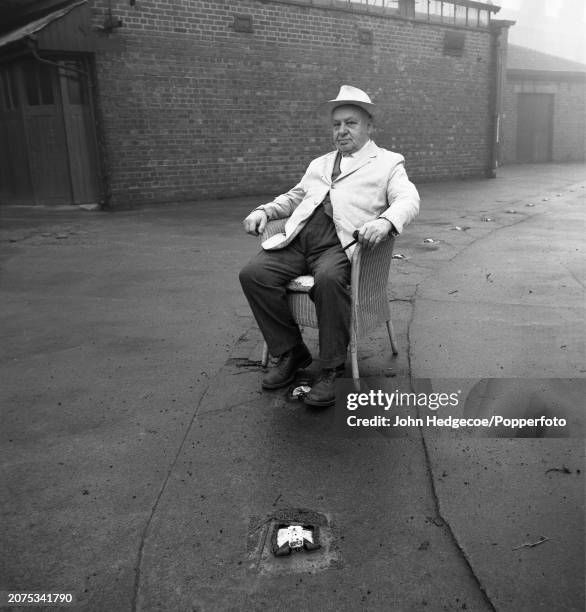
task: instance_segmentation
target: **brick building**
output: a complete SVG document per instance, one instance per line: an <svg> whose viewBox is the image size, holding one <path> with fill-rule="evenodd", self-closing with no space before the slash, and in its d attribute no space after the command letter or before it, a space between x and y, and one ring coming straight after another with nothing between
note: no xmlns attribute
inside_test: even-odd
<svg viewBox="0 0 586 612"><path fill-rule="evenodd" d="M70 202L104 201L114 207L140 202L159 202L275 192L294 185L311 159L332 148L327 122L318 111L319 103L335 96L342 82L365 88L382 111L374 139L380 145L405 154L409 174L416 181L492 175L496 166L496 123L509 22L495 20L496 5L468 0L178 0L171 2L149 0L0 0L0 22L6 24L0 34L0 197L3 201Z"/></svg>
<svg viewBox="0 0 586 612"><path fill-rule="evenodd" d="M502 163L529 162L564 162L585 160L586 138L586 65L511 44L508 49L508 55L503 105L502 138Z"/></svg>

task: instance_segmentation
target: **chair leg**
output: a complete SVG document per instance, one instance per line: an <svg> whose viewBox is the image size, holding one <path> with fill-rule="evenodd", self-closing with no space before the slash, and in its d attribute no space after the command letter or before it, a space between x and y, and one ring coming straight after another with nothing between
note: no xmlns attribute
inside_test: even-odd
<svg viewBox="0 0 586 612"><path fill-rule="evenodd" d="M263 347L262 352L261 363L262 367L266 367L268 363L269 356L268 347L266 342L263 342Z"/></svg>
<svg viewBox="0 0 586 612"><path fill-rule="evenodd" d="M389 319L386 323L388 333L391 345L393 355L397 355L398 353L398 347L396 338L393 326L392 321Z"/></svg>
<svg viewBox="0 0 586 612"><path fill-rule="evenodd" d="M359 378L358 358L357 351L357 338L354 329L351 333L350 347L351 357L351 363L352 375L353 379L358 380Z"/></svg>

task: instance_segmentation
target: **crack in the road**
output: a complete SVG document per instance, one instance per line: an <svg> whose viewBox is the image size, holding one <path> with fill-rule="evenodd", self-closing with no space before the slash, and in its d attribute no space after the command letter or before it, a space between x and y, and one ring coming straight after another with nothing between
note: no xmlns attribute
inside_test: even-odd
<svg viewBox="0 0 586 612"><path fill-rule="evenodd" d="M140 586L142 562L143 562L144 550L152 522L157 510L158 506L168 484L170 477L176 466L188 436L199 413L199 410L212 385L211 380L204 390L195 408L194 412L172 462L168 469L164 480L152 506L151 511L145 525L140 539L135 576L133 594L131 602L131 611L136 612L138 609L139 592Z"/></svg>
<svg viewBox="0 0 586 612"><path fill-rule="evenodd" d="M577 283L579 285L584 288L586 286L584 282L585 281L580 280L572 270L566 266L563 266Z"/></svg>
<svg viewBox="0 0 586 612"><path fill-rule="evenodd" d="M234 409L243 407L248 406L254 402L254 398L248 398L246 400L220 408L214 410L210 410L205 413L202 418L209 416L215 416L219 414L222 414L233 411Z"/></svg>
<svg viewBox="0 0 586 612"><path fill-rule="evenodd" d="M149 535L150 528L160 502L164 494L171 476L178 462L188 437L192 429L196 419L199 415L201 406L211 390L215 380L227 367L225 363L209 380L198 401L192 416L187 426L183 437L178 447L172 462L168 469L163 482L152 506L151 511L145 525L140 539L135 576L132 600L131 601L131 611L137 612L139 603L139 595L141 579L141 571L146 543ZM231 410L247 402L239 402L239 403L226 407L213 413ZM252 327L249 327L237 340L235 345L239 344L249 334ZM244 370L248 372L252 370Z"/></svg>
<svg viewBox="0 0 586 612"><path fill-rule="evenodd" d="M423 430L419 426L419 432L424 454L426 467L436 516L440 518L443 523L446 527L450 538L468 570L471 577L481 593L485 602L493 612L498 612L496 607L487 592L482 582L476 573L470 559L461 545L447 518L442 514L439 496L436 488L435 479L426 439ZM411 386L413 389L413 383L411 363L411 329L414 316L414 303L419 285L417 285L413 298L410 316L407 326L407 359L408 375L411 382Z"/></svg>
<svg viewBox="0 0 586 612"><path fill-rule="evenodd" d="M481 593L485 602L493 612L498 612L497 608L492 600L480 578L477 574L469 557L460 543L450 523L441 511L441 506L439 496L437 492L434 474L431 464L427 442L424 434L420 426L420 433L430 485L432 497L434 502L436 516L440 518L443 523L446 527L450 538L468 570L471 577Z"/></svg>
<svg viewBox="0 0 586 612"><path fill-rule="evenodd" d="M440 502L435 483L435 480L430 458L426 440L423 430L419 426L419 432L424 454L426 467L436 516L439 517L448 530L449 536L459 554L467 568L471 577L481 593L485 602L493 612L497 612L497 610L475 570L471 562L455 534L447 518L442 514ZM413 388L412 367L411 336L411 330L415 312L415 300L421 284L417 283L411 300L402 300L410 302L412 306L409 320L407 324L407 368L409 379Z"/></svg>
<svg viewBox="0 0 586 612"><path fill-rule="evenodd" d="M450 539L467 569L470 576L480 592L483 599L492 612L499 612L486 590L480 578L475 571L471 561L459 541L448 520L442 515L440 500L437 490L427 442L423 430L419 426L419 432L425 459L425 464L427 471L431 495L433 502L436 516L442 521L446 528ZM411 339L411 330L415 314L415 303L421 283L417 283L411 299L404 301L408 301L412 304L409 320L407 324L407 365L409 378L413 387ZM473 240L462 249L453 255L448 261L453 260L470 246L486 236ZM494 229L497 231L503 228L499 227Z"/></svg>
<svg viewBox="0 0 586 612"><path fill-rule="evenodd" d="M476 572L471 560L458 539L450 523L442 513L440 499L438 493L428 445L423 430L419 428L432 497L434 502L436 515L442 520L448 530L449 536L468 570L471 577L477 586L485 602L494 612L498 610L487 591L482 581ZM415 309L415 303L420 287L420 282L415 287L412 300L405 300L412 302L411 315L407 325L407 351L408 373L413 384L411 352L411 331ZM511 223L494 228L490 233L472 240L452 256L448 261L452 261L477 242L488 236L492 235L498 231L525 222L533 216L523 216L522 218L516 219ZM582 287L583 283L568 268L568 271ZM421 267L417 263L412 261L412 266Z"/></svg>

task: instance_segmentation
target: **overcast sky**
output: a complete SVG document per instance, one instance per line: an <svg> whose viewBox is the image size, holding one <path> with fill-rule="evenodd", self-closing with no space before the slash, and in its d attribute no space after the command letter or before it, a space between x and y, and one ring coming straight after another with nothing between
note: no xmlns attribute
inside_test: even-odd
<svg viewBox="0 0 586 612"><path fill-rule="evenodd" d="M502 8L495 16L496 19L510 19L518 22L510 29L509 42L576 61L586 64L586 0L493 0L493 4Z"/></svg>

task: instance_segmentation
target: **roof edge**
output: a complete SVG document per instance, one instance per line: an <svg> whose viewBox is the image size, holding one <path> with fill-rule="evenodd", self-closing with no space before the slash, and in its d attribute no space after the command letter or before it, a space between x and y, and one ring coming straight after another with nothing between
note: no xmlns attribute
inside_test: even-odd
<svg viewBox="0 0 586 612"><path fill-rule="evenodd" d="M83 4L87 3L88 0L78 0L66 6L56 10L32 21L12 31L0 36L0 48L20 41L39 32L55 21L62 18L74 9Z"/></svg>
<svg viewBox="0 0 586 612"><path fill-rule="evenodd" d="M582 72L576 71L560 71L544 70L522 69L507 69L507 78L516 78L528 80L543 80L566 81L586 81L586 71Z"/></svg>

